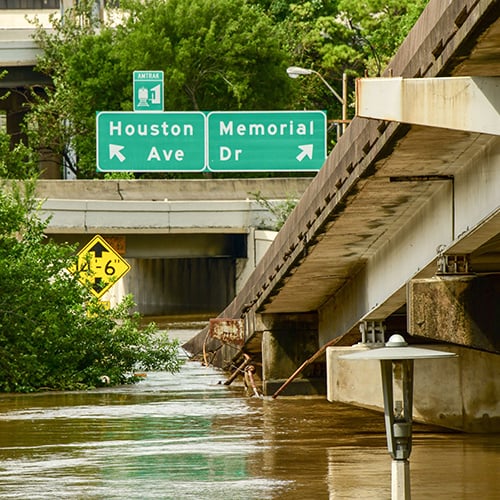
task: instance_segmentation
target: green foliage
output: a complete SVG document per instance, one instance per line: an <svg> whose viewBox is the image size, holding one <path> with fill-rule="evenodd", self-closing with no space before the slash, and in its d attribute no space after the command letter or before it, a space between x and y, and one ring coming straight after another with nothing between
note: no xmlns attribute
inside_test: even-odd
<svg viewBox="0 0 500 500"><path fill-rule="evenodd" d="M135 178L135 176L133 172L110 172L112 173L108 173L104 174L104 179L107 180L131 180Z"/></svg>
<svg viewBox="0 0 500 500"><path fill-rule="evenodd" d="M22 142L18 143L11 149L11 138L7 133L0 131L0 178L9 179L24 179L33 178L38 175L38 155L32 149L28 147Z"/></svg>
<svg viewBox="0 0 500 500"><path fill-rule="evenodd" d="M141 63L144 68L164 69L165 73L165 109L170 110L204 110L273 109L287 104L286 55L281 49L270 20L258 7L249 5L245 0L220 0L216 2L205 0L152 0L148 2L129 0L122 3L131 14L125 23L116 29L116 38L123 64L132 70L137 68L137 56L141 53Z"/></svg>
<svg viewBox="0 0 500 500"><path fill-rule="evenodd" d="M66 271L76 262L74 247L44 241L43 232L47 224L40 216L34 192L34 183L30 182L21 190L16 185L4 186L0 194L0 347L2 354L0 361L0 391L32 391L44 388L57 389L83 389L99 385L103 376L108 377L111 384L134 382L134 369L159 369L177 371L180 363L177 353L177 342L157 333L154 323L140 329L140 316L128 314L133 303L129 296L118 306L108 310L79 282L77 276Z"/></svg>
<svg viewBox="0 0 500 500"><path fill-rule="evenodd" d="M92 2L85 0L73 9L67 10L63 19L54 16L50 17L53 31L47 31L38 22L34 21L37 28L35 39L43 50L43 54L38 60L37 69L51 78L53 82L53 87L45 87L45 94L33 93L27 127L30 146L35 149L45 148L64 159L66 165L74 171L88 172L87 177L93 177L95 169L95 112L103 109L122 110L123 86L120 82L124 78L112 49L114 32L106 30L99 34L99 23L91 18Z"/></svg>
<svg viewBox="0 0 500 500"><path fill-rule="evenodd" d="M11 147L12 137L3 130L0 130L0 178L11 179L24 179L36 177L38 173L37 156L32 149L28 147L21 141ZM7 92L0 96L0 101L8 98L11 92ZM0 80L7 75L7 71L0 71Z"/></svg>
<svg viewBox="0 0 500 500"><path fill-rule="evenodd" d="M369 52L375 51L378 55L381 64L385 66L401 44L427 4L429 0L339 0L338 5L339 10L359 37L359 43L364 43ZM373 62L373 54L369 61ZM369 41L370 46L366 46Z"/></svg>
<svg viewBox="0 0 500 500"><path fill-rule="evenodd" d="M44 98L34 96L30 127L32 144L40 146L45 144L71 164L74 151L78 160L78 177L95 178L95 111L132 110L132 71L143 69L164 70L165 83L165 109L179 111L200 110L277 109L290 106L290 82L286 75L286 53L280 45L272 22L261 9L242 0L153 0L149 1L125 0L119 3L123 14L121 25L107 25L91 18L91 3L87 0L65 14L64 20L52 19L53 32L38 27L36 39L44 51L37 68L51 77L55 85Z"/></svg>
<svg viewBox="0 0 500 500"><path fill-rule="evenodd" d="M291 213L294 209L298 202L297 197L287 196L286 200L278 202L273 202L262 196L261 192L259 191L254 193L250 193L261 206L266 209L272 214L274 221L271 225L269 222L263 222L262 229L268 229L276 231L279 231L284 224Z"/></svg>

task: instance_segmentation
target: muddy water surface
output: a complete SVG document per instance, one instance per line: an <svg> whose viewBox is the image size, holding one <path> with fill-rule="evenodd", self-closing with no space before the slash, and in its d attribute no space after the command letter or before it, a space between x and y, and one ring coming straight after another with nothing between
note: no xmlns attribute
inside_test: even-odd
<svg viewBox="0 0 500 500"><path fill-rule="evenodd" d="M327 402L322 398L280 398L276 400L245 397L242 387L227 387L220 383L225 378L218 371L190 361L179 374L151 373L138 385L79 393L49 393L30 395L0 395L0 499L188 499L198 500L277 499L299 500L340 499L390 499L390 458L386 450L383 417L379 414ZM411 461L412 499L489 500L500 499L500 436L485 436L433 431L417 425Z"/></svg>

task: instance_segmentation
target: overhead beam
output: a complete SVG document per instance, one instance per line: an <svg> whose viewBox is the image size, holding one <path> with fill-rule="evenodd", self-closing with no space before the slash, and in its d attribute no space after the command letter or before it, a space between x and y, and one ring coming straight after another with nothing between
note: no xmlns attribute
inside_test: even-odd
<svg viewBox="0 0 500 500"><path fill-rule="evenodd" d="M263 222L272 223L271 213L255 201L247 200L153 201L80 200L47 199L42 203L42 213L44 217L50 217L48 226L45 231L47 234L68 233L84 234L105 233L110 234L151 233L156 234L179 233L212 233L247 234L250 227L256 227Z"/></svg>
<svg viewBox="0 0 500 500"><path fill-rule="evenodd" d="M380 119L391 121L496 135L500 135L500 77L460 77L438 78L395 78L361 78L356 81L356 113L359 117Z"/></svg>

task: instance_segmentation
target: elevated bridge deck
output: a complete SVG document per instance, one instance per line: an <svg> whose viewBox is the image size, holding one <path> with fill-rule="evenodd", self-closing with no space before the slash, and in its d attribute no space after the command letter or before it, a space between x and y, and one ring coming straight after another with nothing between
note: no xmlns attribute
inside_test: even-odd
<svg viewBox="0 0 500 500"><path fill-rule="evenodd" d="M224 366L237 362L245 351L261 364L264 392L271 393L279 380L288 377L315 350L334 340L337 345L349 345L361 339L360 325L383 322L387 332L402 332L499 353L498 308L483 302L484 330L467 336L451 332L456 324L441 317L438 331L418 327L408 314L415 304L406 297L413 282L436 277L440 258L465 257L469 263L466 273L476 279L488 274L488 290L499 300L500 245L500 119L497 134L355 117L252 275L233 302L220 314L221 318L243 319L245 326L244 346L223 345L214 338L204 347L214 352L214 362ZM460 76L500 77L500 5L498 1L432 0L385 72L386 77L422 78ZM185 346L193 352L198 352L206 331ZM493 355L495 369L484 376L489 380L498 372L498 359ZM316 344L308 342L306 338L316 338ZM490 401L484 406L499 405Z"/></svg>
<svg viewBox="0 0 500 500"><path fill-rule="evenodd" d="M312 179L307 177L298 178L202 180L122 180L88 181L40 180L37 185L37 195L43 202L43 210L51 217L47 234L94 234L102 232L110 234L160 234L187 233L196 234L213 233L246 234L251 228L268 227L274 223L272 213L257 200L261 198L271 203L300 198Z"/></svg>

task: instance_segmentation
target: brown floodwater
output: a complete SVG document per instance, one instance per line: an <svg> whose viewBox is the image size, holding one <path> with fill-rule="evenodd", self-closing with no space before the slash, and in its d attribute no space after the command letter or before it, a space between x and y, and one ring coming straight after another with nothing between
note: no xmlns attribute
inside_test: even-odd
<svg viewBox="0 0 500 500"><path fill-rule="evenodd" d="M195 500L280 499L294 500L347 499L390 499L391 461L387 451L382 414L328 402L323 398L279 398L275 400L247 397L241 386L224 386L224 374L195 362L188 362L179 374L153 373L137 385L81 392L49 393L25 395L0 395L0 499L191 499ZM412 499L488 500L500 499L500 435L468 435L416 425L410 461Z"/></svg>

